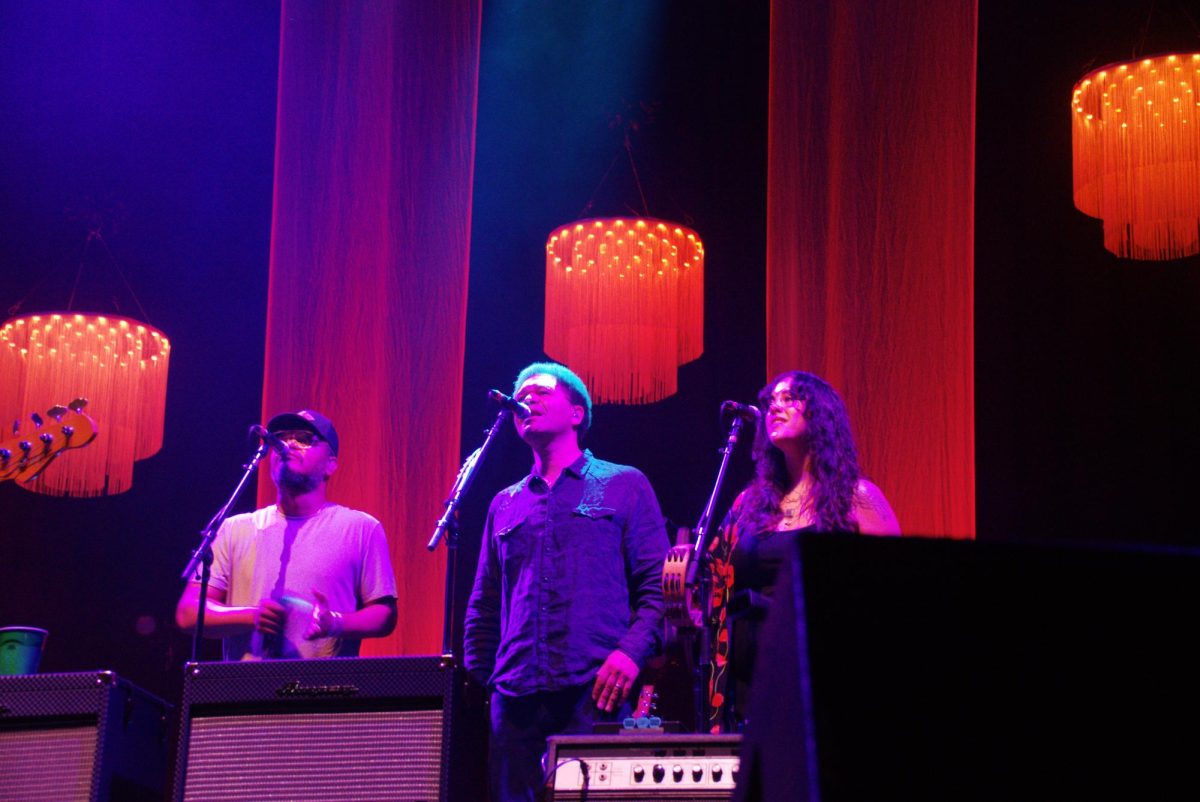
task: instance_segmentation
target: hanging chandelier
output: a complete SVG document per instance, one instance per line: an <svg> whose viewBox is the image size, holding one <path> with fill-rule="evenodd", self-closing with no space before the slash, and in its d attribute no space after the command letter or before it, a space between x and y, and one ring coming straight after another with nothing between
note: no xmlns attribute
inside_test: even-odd
<svg viewBox="0 0 1200 802"><path fill-rule="evenodd" d="M119 316L66 312L25 315L7 320L0 329L0 421L14 421L78 397L87 398L87 413L95 422L98 434L90 444L57 458L36 480L20 486L48 495L89 497L122 493L131 486L133 463L159 452L162 442L170 344L162 333L147 324Z"/></svg>
<svg viewBox="0 0 1200 802"><path fill-rule="evenodd" d="M1146 260L1176 259L1200 253L1200 93L1200 53L1162 55L1126 63L1109 65L1087 74L1075 87L1072 101L1074 201L1080 211L1103 220L1105 248L1119 257Z"/></svg>
<svg viewBox="0 0 1200 802"><path fill-rule="evenodd" d="M596 402L636 404L658 401L677 392L677 367L698 358L703 353L703 293L704 247L696 232L682 225L650 218L601 218L573 221L550 234L546 246L546 306L544 348L547 355L570 366L586 382Z"/></svg>

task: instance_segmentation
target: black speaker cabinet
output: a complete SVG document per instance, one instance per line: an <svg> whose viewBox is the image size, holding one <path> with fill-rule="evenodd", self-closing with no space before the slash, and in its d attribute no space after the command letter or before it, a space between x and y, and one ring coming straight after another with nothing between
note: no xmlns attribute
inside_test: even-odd
<svg viewBox="0 0 1200 802"><path fill-rule="evenodd" d="M157 801L163 798L167 789L170 706L106 670L94 672L0 676L0 800L63 802L82 800L92 802Z"/></svg>
<svg viewBox="0 0 1200 802"><path fill-rule="evenodd" d="M392 657L221 663L191 663L186 666L180 739L175 776L175 800L191 802L233 800L398 800L456 802L486 798L486 731L481 694L472 692L461 669L444 666L438 657Z"/></svg>
<svg viewBox="0 0 1200 802"><path fill-rule="evenodd" d="M1166 799L1195 796L1200 790L1194 767L1200 747L1200 663L1195 634L1200 595L1200 553L1184 550L967 542L928 539L817 535L803 538L783 567L757 652L739 793L752 800L923 800Z"/></svg>
<svg viewBox="0 0 1200 802"><path fill-rule="evenodd" d="M581 802L585 800L621 800L631 802L642 800L729 800L733 792L738 774L740 735L673 734L618 734L614 735L561 735L548 738L547 766L556 767L548 784L546 798L555 802Z"/></svg>

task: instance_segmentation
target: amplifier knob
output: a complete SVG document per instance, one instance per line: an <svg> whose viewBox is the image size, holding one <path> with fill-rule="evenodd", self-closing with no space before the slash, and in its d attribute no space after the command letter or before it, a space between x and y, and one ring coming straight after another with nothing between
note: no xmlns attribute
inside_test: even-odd
<svg viewBox="0 0 1200 802"><path fill-rule="evenodd" d="M681 782L683 778L684 773L683 768L679 765L674 765L672 769L672 775L675 782Z"/></svg>
<svg viewBox="0 0 1200 802"><path fill-rule="evenodd" d="M635 782L642 782L645 777L645 769L640 765L635 765L632 770L632 775Z"/></svg>
<svg viewBox="0 0 1200 802"><path fill-rule="evenodd" d="M703 778L703 768L700 764L695 764L692 768L692 777L695 782L700 782Z"/></svg>
<svg viewBox="0 0 1200 802"><path fill-rule="evenodd" d="M719 782L722 778L723 772L722 766L718 764L712 766L712 775L714 780Z"/></svg>
<svg viewBox="0 0 1200 802"><path fill-rule="evenodd" d="M665 779L665 767L661 764L656 764L652 770L653 782L660 783Z"/></svg>

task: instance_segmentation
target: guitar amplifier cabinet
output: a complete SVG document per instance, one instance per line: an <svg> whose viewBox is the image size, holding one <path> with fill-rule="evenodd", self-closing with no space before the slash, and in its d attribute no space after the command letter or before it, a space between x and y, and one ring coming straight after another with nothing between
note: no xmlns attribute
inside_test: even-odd
<svg viewBox="0 0 1200 802"><path fill-rule="evenodd" d="M68 802L85 799L89 802L161 800L167 789L170 705L106 671L0 676L0 800L16 802Z"/></svg>
<svg viewBox="0 0 1200 802"><path fill-rule="evenodd" d="M619 734L615 735L561 735L548 738L547 767L557 767L548 783L546 799L555 802L591 800L619 800L626 802L657 800L694 801L731 799L739 771L740 735L672 734Z"/></svg>
<svg viewBox="0 0 1200 802"><path fill-rule="evenodd" d="M240 800L397 800L457 802L482 799L486 794L486 731L482 694L467 685L463 670L445 665L439 657L392 657L384 658L345 658L229 663L190 663L186 666L174 798L178 802Z"/></svg>

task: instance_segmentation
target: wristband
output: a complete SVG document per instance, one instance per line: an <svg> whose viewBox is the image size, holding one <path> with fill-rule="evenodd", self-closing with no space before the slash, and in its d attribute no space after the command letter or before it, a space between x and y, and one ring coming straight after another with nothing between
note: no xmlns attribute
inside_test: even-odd
<svg viewBox="0 0 1200 802"><path fill-rule="evenodd" d="M341 637L344 632L344 621L342 612L330 611L329 614L330 618L329 622L328 633L328 637Z"/></svg>

